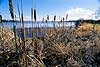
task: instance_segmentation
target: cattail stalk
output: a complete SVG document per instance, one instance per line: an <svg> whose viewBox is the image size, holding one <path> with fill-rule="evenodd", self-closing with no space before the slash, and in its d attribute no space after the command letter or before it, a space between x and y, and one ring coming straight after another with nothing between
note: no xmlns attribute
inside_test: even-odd
<svg viewBox="0 0 100 67"><path fill-rule="evenodd" d="M43 31L45 34L45 28L44 30L45 24L44 20L45 21L44 17L43 16L42 20L43 26Z"/></svg>
<svg viewBox="0 0 100 67"><path fill-rule="evenodd" d="M34 19L35 23L37 19L36 13L36 9L34 9ZM38 33L38 29L36 25L36 37Z"/></svg>
<svg viewBox="0 0 100 67"><path fill-rule="evenodd" d="M17 42L17 35L16 26L14 26L13 31L14 31L14 35L15 41L16 51L18 49Z"/></svg>
<svg viewBox="0 0 100 67"><path fill-rule="evenodd" d="M63 30L64 28L64 20L65 20L63 16Z"/></svg>
<svg viewBox="0 0 100 67"><path fill-rule="evenodd" d="M11 17L14 21L14 12L12 0L9 0L9 8L11 16Z"/></svg>
<svg viewBox="0 0 100 67"><path fill-rule="evenodd" d="M19 4L17 4L18 13L19 17L20 22L21 21L21 17L20 13ZM21 25L20 24L20 26L21 26Z"/></svg>
<svg viewBox="0 0 100 67"><path fill-rule="evenodd" d="M33 43L33 8L31 8L31 15L32 27L31 31L32 39L32 45Z"/></svg>
<svg viewBox="0 0 100 67"><path fill-rule="evenodd" d="M63 27L64 25L64 20L65 20L63 16Z"/></svg>
<svg viewBox="0 0 100 67"><path fill-rule="evenodd" d="M25 36L24 27L23 14L22 4L22 0L21 1L21 13L22 11L21 16L21 28L22 38L21 38L23 42L23 49L25 49Z"/></svg>
<svg viewBox="0 0 100 67"><path fill-rule="evenodd" d="M14 21L14 9L13 5L12 0L9 0L9 9L11 16L12 20ZM13 28L14 26L14 22L13 23Z"/></svg>
<svg viewBox="0 0 100 67"><path fill-rule="evenodd" d="M53 25L55 29L55 26L56 16L54 16L54 22Z"/></svg>
<svg viewBox="0 0 100 67"><path fill-rule="evenodd" d="M49 21L49 15L47 15L47 21Z"/></svg>
<svg viewBox="0 0 100 67"><path fill-rule="evenodd" d="M96 24L94 20L93 21L93 32L95 29Z"/></svg>
<svg viewBox="0 0 100 67"><path fill-rule="evenodd" d="M0 14L0 23L2 23L2 16Z"/></svg>
<svg viewBox="0 0 100 67"><path fill-rule="evenodd" d="M48 26L49 16L48 14L47 17L47 24L46 28L47 30L46 30L48 34Z"/></svg>
<svg viewBox="0 0 100 67"><path fill-rule="evenodd" d="M21 23L21 17L20 13L19 4L17 3L18 14L19 16L19 20ZM21 37L19 37L19 42L21 46ZM21 24L20 22L20 26L21 28ZM20 29L21 30L17 32L19 32L22 30ZM20 48L21 48L21 47L20 46Z"/></svg>
<svg viewBox="0 0 100 67"><path fill-rule="evenodd" d="M68 13L66 16L66 22L68 18Z"/></svg>
<svg viewBox="0 0 100 67"><path fill-rule="evenodd" d="M18 49L17 42L17 30L16 29L17 21L15 26L14 24L14 30L13 28L15 40L16 51ZM15 16L15 22L16 20L16 14Z"/></svg>
<svg viewBox="0 0 100 67"><path fill-rule="evenodd" d="M0 15L0 22L2 25L3 27L2 16L3 15Z"/></svg>
<svg viewBox="0 0 100 67"><path fill-rule="evenodd" d="M28 67L28 63L27 65L28 62L27 57L27 52L25 46L26 45L25 41L26 41L25 36L24 25L23 14L23 10L22 6L23 8L22 4L22 0L21 1L21 25L23 26L21 26L22 38L21 36L22 42L22 48L23 50L22 51L24 52L22 56L23 56L23 67Z"/></svg>
<svg viewBox="0 0 100 67"><path fill-rule="evenodd" d="M12 0L9 0L9 8L12 20L14 21L14 10ZM14 36L16 49L17 49L17 44L16 31L16 24L15 26L13 21L13 26Z"/></svg>
<svg viewBox="0 0 100 67"><path fill-rule="evenodd" d="M36 15L36 9L34 9L34 20L36 21L37 20Z"/></svg>
<svg viewBox="0 0 100 67"><path fill-rule="evenodd" d="M62 17L60 22L62 23L60 24L62 24L63 20L62 22ZM60 28L61 28L60 30L62 30L62 25L61 26Z"/></svg>
<svg viewBox="0 0 100 67"><path fill-rule="evenodd" d="M59 15L59 20L58 25L59 23L59 29L60 27L60 17Z"/></svg>
<svg viewBox="0 0 100 67"><path fill-rule="evenodd" d="M52 31L56 31L55 23L56 19L56 16L54 16L54 20L53 24L54 30Z"/></svg>

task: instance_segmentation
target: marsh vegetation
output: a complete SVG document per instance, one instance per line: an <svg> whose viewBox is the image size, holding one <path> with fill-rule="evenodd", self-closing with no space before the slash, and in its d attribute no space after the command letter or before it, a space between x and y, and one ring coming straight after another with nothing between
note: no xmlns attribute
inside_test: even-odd
<svg viewBox="0 0 100 67"><path fill-rule="evenodd" d="M23 44L22 40L21 40L17 37L15 42L14 36L14 32L9 29L5 28L2 28L0 32L0 66L6 67L4 66L12 67L16 67L14 66L21 67L94 67L99 67L100 59L100 33L99 29L95 29L93 32L92 26L94 25L87 23L82 24L84 25L79 26L77 30L72 28L72 30L70 27L70 30L63 29L56 29L56 31L52 31L52 33L44 32L46 33L44 37L40 37L28 38L25 39L25 48L23 48ZM15 44L17 41L17 49L15 45ZM98 26L99 25L95 26L98 27ZM87 26L88 24L88 28Z"/></svg>

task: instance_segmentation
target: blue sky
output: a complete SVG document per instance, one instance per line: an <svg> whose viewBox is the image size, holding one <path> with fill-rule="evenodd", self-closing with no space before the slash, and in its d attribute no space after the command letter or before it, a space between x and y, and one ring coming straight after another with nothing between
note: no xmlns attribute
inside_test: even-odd
<svg viewBox="0 0 100 67"><path fill-rule="evenodd" d="M24 16L25 17L30 19L31 12L29 11L31 11L32 3L34 4L33 7L34 9L35 7L37 11L37 15L39 20L43 17L46 17L48 14L51 18L55 15L63 17L66 13L68 11L71 9L80 8L86 9L87 10L88 9L92 11L93 11L97 10L100 4L98 1L99 0L23 0L23 4ZM0 13L3 17L3 19L11 19L9 10L9 6L7 5L9 5L8 0L0 0ZM20 5L20 1L22 0L13 0L14 6L14 11L16 15L18 15L17 4L18 2Z"/></svg>

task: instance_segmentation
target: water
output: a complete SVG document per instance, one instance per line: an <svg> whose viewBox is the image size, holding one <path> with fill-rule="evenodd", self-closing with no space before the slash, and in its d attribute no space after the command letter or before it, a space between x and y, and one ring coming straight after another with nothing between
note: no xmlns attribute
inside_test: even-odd
<svg viewBox="0 0 100 67"><path fill-rule="evenodd" d="M35 22L25 21L24 24L24 28L32 28L32 24L33 22L33 27L41 27L39 28L44 27L53 27L54 22L56 24L54 25L58 27L59 26L63 26L63 24L60 22L55 22L51 21L47 22L40 22L42 21ZM3 22L3 25L7 27L8 28L13 28L13 23L13 22ZM64 22L64 27L65 26L74 26L76 22ZM17 24L17 28L20 28L20 22L18 21L16 22L14 22L14 24ZM1 23L0 25L1 27Z"/></svg>
<svg viewBox="0 0 100 67"><path fill-rule="evenodd" d="M54 22L56 27L57 27L61 26L59 27L63 26L63 23L59 22L55 22L51 21L47 22L42 22L40 21L36 22L24 21L24 27L25 29L30 28L32 28L32 22L33 24L33 28L38 28L36 27L41 28L53 27L54 26ZM16 25L17 29L17 31L20 27L20 22L18 21L16 22L3 22L3 25L8 28L12 29L13 28L13 24ZM71 26L75 27L75 23L77 22L64 22L64 26L66 27L70 27ZM43 36L44 34L44 32L40 32L39 31L38 36ZM31 37L30 33L26 32L26 37ZM19 32L16 34L20 37L21 37L21 33ZM2 24L0 22L0 28ZM34 34L35 36L35 33Z"/></svg>

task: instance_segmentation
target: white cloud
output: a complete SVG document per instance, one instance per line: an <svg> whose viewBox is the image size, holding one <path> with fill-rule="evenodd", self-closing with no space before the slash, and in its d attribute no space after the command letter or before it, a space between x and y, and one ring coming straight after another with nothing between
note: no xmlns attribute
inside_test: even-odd
<svg viewBox="0 0 100 67"><path fill-rule="evenodd" d="M96 19L96 16L99 16L95 13L97 12L89 9L81 8L74 8L70 9L66 12L65 10L66 14L68 14L68 20L72 20L85 19ZM31 16L24 16L24 20L26 21L30 21L31 20ZM60 21L62 17L63 17L65 16L60 16L56 15L56 21ZM42 17L38 17L37 15L37 21L42 21ZM52 15L48 16L50 17L50 21L52 21L54 16ZM45 17L45 21L47 17L45 15L44 19ZM20 19L18 18L17 18L18 20ZM100 17L99 18L100 20Z"/></svg>
<svg viewBox="0 0 100 67"><path fill-rule="evenodd" d="M68 20L72 20L85 19L95 19L95 15L92 15L96 12L88 9L80 8L74 8L69 10L65 13L68 14Z"/></svg>

